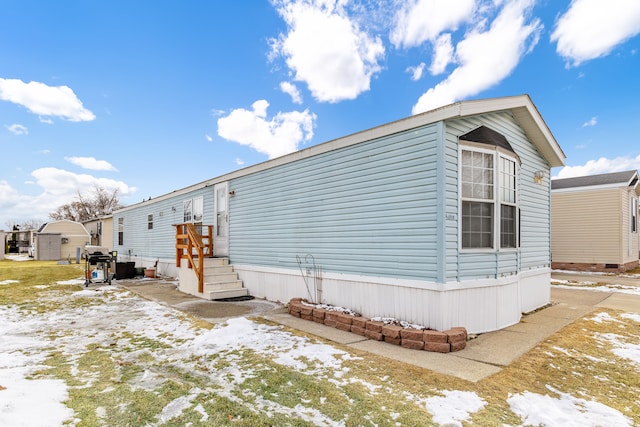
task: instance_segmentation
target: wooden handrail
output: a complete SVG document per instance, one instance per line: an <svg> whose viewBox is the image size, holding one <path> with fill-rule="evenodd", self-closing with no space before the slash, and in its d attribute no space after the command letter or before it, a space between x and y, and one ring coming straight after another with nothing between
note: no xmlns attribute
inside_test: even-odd
<svg viewBox="0 0 640 427"><path fill-rule="evenodd" d="M198 279L198 292L202 293L204 290L204 256L213 257L213 226L207 226L207 234L201 234L193 223L184 223L182 224L176 224L176 266L181 267L181 260L186 258L188 261L188 268L193 269Z"/></svg>

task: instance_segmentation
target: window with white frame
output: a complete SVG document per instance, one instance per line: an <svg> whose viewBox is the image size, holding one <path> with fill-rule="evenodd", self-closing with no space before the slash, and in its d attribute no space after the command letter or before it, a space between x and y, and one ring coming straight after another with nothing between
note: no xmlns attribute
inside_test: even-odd
<svg viewBox="0 0 640 427"><path fill-rule="evenodd" d="M147 225L148 230L154 229L153 228L153 214L148 214L148 218Z"/></svg>
<svg viewBox="0 0 640 427"><path fill-rule="evenodd" d="M496 150L491 150L472 147L464 147L461 151L461 249L480 249L513 248L518 246L517 183L517 167L515 158L511 158Z"/></svg>
<svg viewBox="0 0 640 427"><path fill-rule="evenodd" d="M631 195L631 213L630 217L631 221L631 232L637 232L638 228L638 199L635 195Z"/></svg>
<svg viewBox="0 0 640 427"><path fill-rule="evenodd" d="M191 222L193 217L192 215L193 213L193 206L192 201L193 200L189 199L183 202L183 221L184 223Z"/></svg>
<svg viewBox="0 0 640 427"><path fill-rule="evenodd" d="M119 217L118 220L118 245L123 245L124 235L124 219L123 217Z"/></svg>
<svg viewBox="0 0 640 427"><path fill-rule="evenodd" d="M203 199L202 197L198 197L193 199L193 222L197 224L201 224L203 221Z"/></svg>

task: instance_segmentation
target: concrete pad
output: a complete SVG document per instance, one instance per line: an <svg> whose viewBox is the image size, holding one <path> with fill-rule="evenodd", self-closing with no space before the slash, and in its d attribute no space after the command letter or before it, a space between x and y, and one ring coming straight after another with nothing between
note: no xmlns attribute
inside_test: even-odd
<svg viewBox="0 0 640 427"><path fill-rule="evenodd" d="M524 316L523 317L522 322L538 324L552 323L557 324L558 322L566 324L589 313L595 309L590 305L582 305L563 303L559 303L534 313Z"/></svg>
<svg viewBox="0 0 640 427"><path fill-rule="evenodd" d="M640 313L640 295L627 294L617 293L608 294L608 297L602 301L596 304L596 307L600 307L613 309L620 310L632 313Z"/></svg>
<svg viewBox="0 0 640 427"><path fill-rule="evenodd" d="M291 315L287 313L275 313L261 316L263 318L289 327L298 330L309 333L340 344L347 345L368 340L368 338L349 332L344 331L309 320L305 320Z"/></svg>
<svg viewBox="0 0 640 427"><path fill-rule="evenodd" d="M484 378L499 372L501 368L493 365L466 359L458 356L460 351L453 353L440 353L416 350L412 350L388 343L371 340L367 340L349 345L349 347L392 359L398 361L416 366L436 372L452 376L473 382L477 382Z"/></svg>
<svg viewBox="0 0 640 427"><path fill-rule="evenodd" d="M537 345L538 341L532 338L529 333L518 332L507 330L501 330L499 331L483 334L477 338L468 342L466 348L460 351L456 352L456 356L470 360L498 366L507 366L524 353Z"/></svg>
<svg viewBox="0 0 640 427"><path fill-rule="evenodd" d="M606 299L609 293L605 292L595 292L593 291L551 287L551 302L561 302L568 303L572 305L580 305L593 306Z"/></svg>

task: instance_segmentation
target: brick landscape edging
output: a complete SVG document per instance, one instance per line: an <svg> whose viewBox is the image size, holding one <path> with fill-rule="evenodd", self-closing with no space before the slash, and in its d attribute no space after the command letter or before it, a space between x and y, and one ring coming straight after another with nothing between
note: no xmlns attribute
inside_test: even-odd
<svg viewBox="0 0 640 427"><path fill-rule="evenodd" d="M465 327L455 327L445 331L438 331L427 329L404 328L400 326L373 320L340 312L317 307L313 304L301 298L292 298L288 305L288 312L293 316L360 335L373 340L382 341L401 346L408 349L421 350L443 353L459 351L465 348L468 335Z"/></svg>

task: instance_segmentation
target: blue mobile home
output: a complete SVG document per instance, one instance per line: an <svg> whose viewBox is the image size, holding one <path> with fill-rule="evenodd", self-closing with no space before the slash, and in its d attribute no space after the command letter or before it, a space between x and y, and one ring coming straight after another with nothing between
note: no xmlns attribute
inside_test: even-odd
<svg viewBox="0 0 640 427"><path fill-rule="evenodd" d="M251 296L286 302L295 296L349 308L368 316L394 317L439 330L462 325L470 332L492 331L518 322L523 312L531 311L550 302L550 168L564 165L564 154L528 95L480 100L464 101L315 146L258 164L114 212L114 251L144 267L157 263L160 274L179 275L183 291L204 295L190 284L186 260L176 257L176 224L212 224L213 255L225 259Z"/></svg>

